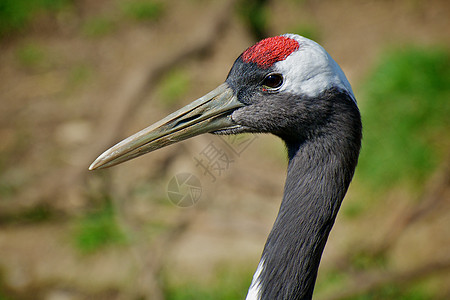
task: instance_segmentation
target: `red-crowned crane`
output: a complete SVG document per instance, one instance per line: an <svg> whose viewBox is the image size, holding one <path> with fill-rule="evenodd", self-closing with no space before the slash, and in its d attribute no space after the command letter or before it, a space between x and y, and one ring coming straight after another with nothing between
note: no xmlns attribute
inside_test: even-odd
<svg viewBox="0 0 450 300"><path fill-rule="evenodd" d="M361 118L352 89L341 68L319 44L298 35L286 34L265 39L250 47L239 56L232 67L225 82L211 92L149 127L124 140L103 153L90 166L91 170L113 166L151 151L203 133L225 134L252 133L271 133L281 138L286 144L289 160L284 193L278 215L266 243L246 299L250 300L299 299L311 299L323 250L341 204L353 176L360 150L362 134Z"/></svg>

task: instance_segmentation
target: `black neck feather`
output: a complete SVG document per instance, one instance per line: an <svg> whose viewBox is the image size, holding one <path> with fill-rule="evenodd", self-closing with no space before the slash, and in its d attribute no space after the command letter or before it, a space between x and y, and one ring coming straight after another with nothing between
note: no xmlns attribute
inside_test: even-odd
<svg viewBox="0 0 450 300"><path fill-rule="evenodd" d="M262 256L264 266L259 277L260 297L265 300L282 299L311 299L323 250L341 204L354 173L359 153L361 141L361 123L359 111L355 103L345 94L339 94L332 99L335 113L319 131L307 138L284 138L288 149L289 163L283 199L280 208L279 213L266 243Z"/></svg>

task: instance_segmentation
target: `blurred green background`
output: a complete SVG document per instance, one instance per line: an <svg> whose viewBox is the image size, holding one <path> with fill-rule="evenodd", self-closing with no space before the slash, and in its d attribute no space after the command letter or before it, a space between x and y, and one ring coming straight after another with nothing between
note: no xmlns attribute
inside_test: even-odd
<svg viewBox="0 0 450 300"><path fill-rule="evenodd" d="M450 2L443 0L360 1L244 0L226 1L182 0L0 0L0 299L168 299L244 299L266 238L275 218L282 194L287 162L283 144L275 137L259 135L214 179L195 163L210 142L228 152L233 142L210 135L200 136L108 170L88 172L87 167L106 148L204 94L223 82L235 58L245 49L261 38L288 32L301 34L322 44L341 66L352 84L361 110L364 128L363 148L354 180L344 202L324 253L315 292L315 299L450 299ZM167 197L167 185L172 177L181 172L193 173L201 182L202 196L195 205L185 208L174 206ZM242 142L254 137L244 136Z"/></svg>

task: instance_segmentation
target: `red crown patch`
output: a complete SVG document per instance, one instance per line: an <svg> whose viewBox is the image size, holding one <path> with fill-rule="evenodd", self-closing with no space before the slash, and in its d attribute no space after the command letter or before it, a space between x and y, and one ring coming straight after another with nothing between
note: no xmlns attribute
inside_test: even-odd
<svg viewBox="0 0 450 300"><path fill-rule="evenodd" d="M256 44L248 48L242 55L242 60L246 63L255 63L261 68L266 69L270 67L275 63L283 60L287 58L291 53L295 51L299 48L299 44L296 40L283 36L278 36L267 38L262 40Z"/></svg>

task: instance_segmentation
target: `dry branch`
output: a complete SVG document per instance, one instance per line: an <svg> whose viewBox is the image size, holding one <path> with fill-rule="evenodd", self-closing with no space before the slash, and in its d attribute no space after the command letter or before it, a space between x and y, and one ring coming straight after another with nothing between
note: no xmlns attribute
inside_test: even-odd
<svg viewBox="0 0 450 300"><path fill-rule="evenodd" d="M0 202L0 218L18 214L24 211L43 205L48 209L71 214L77 209L68 199L84 199L80 196L85 190L84 183L88 172L87 167L99 154L117 141L123 134L123 130L134 117L136 112L151 89L163 76L180 62L199 55L211 48L220 37L231 17L235 1L226 1L213 6L210 13L205 15L203 22L199 22L200 26L191 30L193 36L187 36L183 43L182 47L172 48L169 54L165 53L163 58L154 57L150 60L142 63L141 67L133 70L118 82L123 82L116 89L115 96L108 100L99 122L93 135L96 139L95 143L89 144L80 156L85 164L69 166L49 172L47 176L38 179L15 197L14 202Z"/></svg>
<svg viewBox="0 0 450 300"><path fill-rule="evenodd" d="M439 205L445 201L450 200L446 195L450 186L450 157L448 157L442 164L440 168L434 173L428 181L424 191L421 197L418 205L414 205L395 218L394 224L388 227L391 229L384 235L383 241L369 252L374 256L380 255L385 252L392 247L392 246L407 229L433 211L439 208Z"/></svg>
<svg viewBox="0 0 450 300"><path fill-rule="evenodd" d="M97 136L103 137L96 146L91 148L86 157L97 155L101 149L105 149L120 136L121 130L133 117L145 96L154 84L160 80L168 71L182 61L202 53L213 46L216 41L220 38L220 34L231 17L234 0L215 8L201 24L209 24L196 31L197 35L192 38L188 38L184 47L177 49L166 59L157 62L151 61L150 65L138 70L124 83L125 87L121 89L122 93L113 100L116 105L111 105L111 111L106 113L101 123L99 132ZM129 247L134 256L138 266L139 278L134 290L144 294L134 296L157 300L164 300L160 279L160 275L166 256L170 249L187 230L201 210L197 206L196 210L181 211L176 225L151 244L143 242L137 242ZM137 231L118 208L118 218L120 226L132 234ZM78 174L78 180L82 179L83 171ZM121 207L120 203L116 203L116 207ZM126 195L120 198L125 199Z"/></svg>
<svg viewBox="0 0 450 300"><path fill-rule="evenodd" d="M404 286L420 280L433 275L436 275L450 271L450 260L445 261L429 262L412 270L400 272L387 272L377 273L371 272L357 273L351 276L350 281L352 283L347 286L340 286L339 289L317 299L321 300L339 300L352 298L366 293L373 292L387 285Z"/></svg>
<svg viewBox="0 0 450 300"><path fill-rule="evenodd" d="M387 227L389 230L382 235L383 239L376 244L364 244L358 249L352 249L352 252L344 254L341 258L335 260L336 262L335 268L341 271L351 271L352 260L352 256L359 253L364 253L364 255L375 258L383 255L389 251L395 244L406 230L434 211L438 210L445 201L449 201L450 187L450 155L444 161L435 173L431 177L428 181L418 204L411 205L408 209L402 210L400 214L394 218L394 223Z"/></svg>

